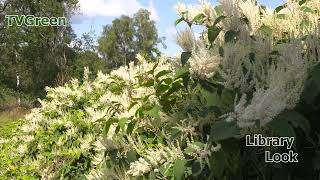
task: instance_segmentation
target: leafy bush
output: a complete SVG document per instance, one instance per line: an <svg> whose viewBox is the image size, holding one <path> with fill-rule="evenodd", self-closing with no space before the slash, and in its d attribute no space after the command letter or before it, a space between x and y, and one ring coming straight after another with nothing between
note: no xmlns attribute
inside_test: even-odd
<svg viewBox="0 0 320 180"><path fill-rule="evenodd" d="M181 17L176 24L186 21L189 26L200 25L207 29L197 39L189 29L178 34L177 41L184 51L179 58L180 64L165 57L161 57L155 62L138 55L138 64L131 63L107 74L99 73L94 81L89 80L89 70L85 68L85 75L82 84L77 79L62 87L48 88L47 99L40 100L41 106L30 113L14 135L0 140L1 152L1 175L8 177L29 177L51 179L65 178L70 179L250 179L315 179L319 177L320 147L319 124L319 97L320 92L319 69L319 15L320 5L317 0L303 1L290 0L284 5L279 7L273 12L261 6L256 5L254 1L236 1L222 0L220 5L214 6L204 1L198 6L177 5L177 11ZM299 153L299 164L264 163L264 151L285 152L281 147L245 147L245 134L259 134L267 136L295 136L294 150Z"/></svg>

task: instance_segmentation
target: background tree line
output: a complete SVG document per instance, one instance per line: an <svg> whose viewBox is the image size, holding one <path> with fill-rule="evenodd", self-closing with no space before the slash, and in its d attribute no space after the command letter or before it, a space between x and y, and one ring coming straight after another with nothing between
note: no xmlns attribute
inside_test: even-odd
<svg viewBox="0 0 320 180"><path fill-rule="evenodd" d="M137 53L143 53L154 58L159 43L163 43L163 39L159 38L155 24L150 18L150 14L147 10L141 9L131 17L124 15L112 21L112 24L105 25L103 31L96 44L93 32L84 33L81 37L77 37L72 28L70 22L71 17L79 12L79 8L77 0L60 0L56 1L42 0L28 0L24 1L12 0L0 0L0 95L0 100L4 95L5 89L10 89L36 97L43 96L45 86L57 86L62 85L72 78L81 78L85 66L89 67L94 75L97 71L108 72L112 69L128 63L134 60ZM28 15L52 17L59 17L64 16L69 20L69 24L64 27L57 27L51 26L47 27L7 26L3 19L6 14ZM17 76L19 76L20 86L17 90Z"/></svg>

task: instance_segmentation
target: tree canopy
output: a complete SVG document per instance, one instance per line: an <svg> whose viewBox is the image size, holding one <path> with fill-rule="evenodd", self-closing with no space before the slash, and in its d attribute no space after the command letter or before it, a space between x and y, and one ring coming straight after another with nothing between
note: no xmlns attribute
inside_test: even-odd
<svg viewBox="0 0 320 180"><path fill-rule="evenodd" d="M4 22L0 26L0 82L1 82L11 88L15 87L16 81L16 76L21 76L21 89L25 91L36 93L42 92L45 86L54 85L60 73L61 75L69 58L73 57L72 49L68 46L75 37L70 24L66 26L34 26L32 27L23 25L21 26L7 26ZM38 0L22 1L7 0L9 1L0 1L0 9L2 16L14 14L15 15L32 15L40 17L65 17L69 18L77 9L77 0L53 1L41 1L41 4Z"/></svg>
<svg viewBox="0 0 320 180"><path fill-rule="evenodd" d="M154 21L150 19L150 12L144 9L141 9L131 17L124 15L112 21L112 24L104 26L104 29L102 35L98 40L98 51L108 63L110 67L118 67L122 65L127 64L131 61L135 59L135 56L139 53L143 53L152 56L153 49L155 49L160 42L162 42L158 35L156 27Z"/></svg>

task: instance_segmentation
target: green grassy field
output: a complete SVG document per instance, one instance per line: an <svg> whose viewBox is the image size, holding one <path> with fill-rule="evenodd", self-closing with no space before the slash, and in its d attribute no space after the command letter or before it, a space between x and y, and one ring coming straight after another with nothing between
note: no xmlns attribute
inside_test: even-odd
<svg viewBox="0 0 320 180"><path fill-rule="evenodd" d="M0 112L0 138L1 136L4 137L9 135L12 133L11 131L16 125L19 119L25 118L24 117L24 115L28 112L26 109L20 108L16 108L14 109Z"/></svg>

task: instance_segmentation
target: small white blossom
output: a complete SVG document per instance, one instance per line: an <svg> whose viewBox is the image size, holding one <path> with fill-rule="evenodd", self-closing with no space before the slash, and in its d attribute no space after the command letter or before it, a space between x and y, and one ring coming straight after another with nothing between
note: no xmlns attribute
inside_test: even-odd
<svg viewBox="0 0 320 180"><path fill-rule="evenodd" d="M201 43L194 47L194 49L192 53L192 55L188 62L190 65L190 70L192 75L198 76L201 78L210 78L214 76L217 73L218 69L221 59L218 55L214 53L210 50L206 48L204 44Z"/></svg>

